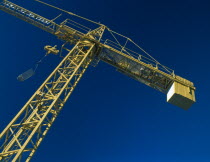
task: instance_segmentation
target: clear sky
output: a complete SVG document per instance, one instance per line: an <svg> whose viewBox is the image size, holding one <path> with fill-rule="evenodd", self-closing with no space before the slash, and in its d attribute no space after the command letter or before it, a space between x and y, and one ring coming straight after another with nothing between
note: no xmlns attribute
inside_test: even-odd
<svg viewBox="0 0 210 162"><path fill-rule="evenodd" d="M78 85L33 158L32 162L50 161L55 162L61 161L68 162L192 162L210 162L210 113L209 94L210 88L209 84L210 78L209 62L210 58L210 1L184 0L169 1L163 0L131 0L127 1L117 0L45 0L47 2L77 14L102 23L119 32L133 39L161 63L175 70L176 74L192 81L196 87L196 97L197 101L187 112L166 102L166 96L157 91L121 74L108 64L101 62L96 68L90 67ZM48 44L53 45L61 43L53 36L37 28L1 11L0 16L0 48L1 58L0 71L1 75L0 98L1 103L0 112L0 131L5 127L56 66L61 59L56 56L49 56L40 66L36 75L24 82L19 82L15 79L19 74L32 67L44 54L43 47ZM54 18L59 12L39 4L31 0L12 0L16 3L50 19Z"/></svg>

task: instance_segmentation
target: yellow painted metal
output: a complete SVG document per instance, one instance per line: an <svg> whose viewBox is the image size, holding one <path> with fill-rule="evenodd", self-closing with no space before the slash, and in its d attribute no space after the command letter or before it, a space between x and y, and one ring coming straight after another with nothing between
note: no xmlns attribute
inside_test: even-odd
<svg viewBox="0 0 210 162"><path fill-rule="evenodd" d="M4 140L4 144L1 146L3 150L0 154L1 161L29 161L46 135L48 131L74 89L84 73L91 61L96 48L94 43L87 41L79 41L56 68L40 87L23 107L19 112L3 131L0 136L1 139ZM24 157L25 159L20 159Z"/></svg>
<svg viewBox="0 0 210 162"><path fill-rule="evenodd" d="M74 48L71 50L61 47L69 52L67 55L45 81L7 126L0 135L0 139L4 142L0 149L0 161L26 161L30 161L40 144L43 140L58 115L87 68L90 63L92 62L101 60L112 65L125 74L139 81L164 93L168 91L171 85L176 84L182 89L177 88L174 94L178 94L193 100L195 87L194 87L193 83L174 74L174 71L162 65L158 62L140 47L137 45L141 50L155 60L155 67L152 63L145 62L141 55L125 47L128 41L135 43L129 38L112 31L107 27L99 23L99 27L94 30L91 30L81 24L75 23L87 32L82 32L67 25L70 20L68 19L59 24L53 22L56 18L52 20L47 19L7 0L2 0L0 3L0 10L8 13L56 36L68 44L74 44ZM124 46L109 45L107 39L105 42L101 39L105 29L111 32L112 36L116 35L126 38L126 42ZM54 48L56 47L47 46L45 49L50 53L58 54L59 51ZM192 96L187 95L189 89ZM74 14L76 16L89 21L89 20ZM101 52L102 51L109 51L108 54ZM180 102L184 102L179 97ZM115 37L116 42L120 44ZM176 103L171 100L172 104ZM181 107L183 105L177 105ZM131 55L135 53L136 55Z"/></svg>

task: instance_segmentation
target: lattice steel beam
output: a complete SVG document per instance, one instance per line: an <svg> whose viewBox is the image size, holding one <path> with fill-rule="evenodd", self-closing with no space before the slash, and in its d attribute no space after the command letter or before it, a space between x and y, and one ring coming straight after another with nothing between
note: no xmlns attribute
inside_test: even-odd
<svg viewBox="0 0 210 162"><path fill-rule="evenodd" d="M4 130L0 136L2 143L0 156L0 160L5 162L10 161L14 162L17 161L29 161L34 154L40 144L49 130L53 123L56 118L74 89L92 60L93 56L96 51L96 44L89 41L85 40L83 41L79 41L56 68L40 87L23 107L19 112Z"/></svg>

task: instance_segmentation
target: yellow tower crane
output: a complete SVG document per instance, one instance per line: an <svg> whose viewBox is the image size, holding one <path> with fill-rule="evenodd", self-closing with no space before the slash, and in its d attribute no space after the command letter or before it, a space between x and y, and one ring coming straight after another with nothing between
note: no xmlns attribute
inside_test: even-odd
<svg viewBox="0 0 210 162"><path fill-rule="evenodd" d="M58 8L40 1L39 2L60 10L81 19L97 25L97 27L92 29L71 19L67 19L59 24L55 22L57 18L51 20L41 16L11 2L7 0L0 0L0 10L12 15L54 35L59 39L64 41L59 54L67 53L64 58L22 108L7 126L0 135L0 161L4 162L13 161L11 162L22 161L30 161L42 141L74 89L89 65L96 65L101 60L115 67L120 72L161 92L167 94L167 102L187 110L195 101L195 88L193 83L175 74L173 70L161 64L151 56L133 41L131 39L116 32L104 25L87 19L70 12ZM46 53L52 53L57 54L59 51L55 48L57 47L45 46ZM132 49L128 48L128 44L131 44L140 51L137 52ZM104 39L105 32L109 32L110 36ZM113 40L109 39L111 35ZM68 48L72 46L73 44L73 48Z"/></svg>

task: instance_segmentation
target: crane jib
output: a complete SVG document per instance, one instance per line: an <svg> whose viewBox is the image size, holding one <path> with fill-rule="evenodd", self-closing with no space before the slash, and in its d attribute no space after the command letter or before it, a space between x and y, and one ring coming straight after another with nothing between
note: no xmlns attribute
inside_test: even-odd
<svg viewBox="0 0 210 162"><path fill-rule="evenodd" d="M174 74L174 71L169 69L165 66L158 66L154 67L150 62L145 62L140 58L135 58L131 57L129 53L124 53L122 48L119 52L118 48L110 46L105 43L106 42L110 44L110 42L105 41L103 45L100 41L100 39L96 39L96 37L89 37L89 39L95 41L103 47L110 49L106 55L100 55L100 59L116 67L118 71L132 78L141 82L162 92L167 94L167 100L171 103L180 107L190 107L191 103L195 103L195 97L194 93L195 89L193 83L185 79ZM58 39L63 40L71 44L75 44L89 32L90 30L80 24L76 23L73 21L68 19L59 24L57 24L52 20L47 19L39 15L17 5L7 0L0 1L0 9L12 15L29 23L58 37ZM170 99L174 97L174 96L179 96L186 98L190 100L188 106L183 106L177 103L175 97L174 102ZM86 33L74 28L76 26L83 29L88 32ZM73 28L68 25L71 24L75 23ZM179 92L178 93L178 89L184 90ZM92 34L94 33L98 33L92 30ZM178 100L183 100L178 97ZM134 66L131 68L130 67L130 65ZM176 88L180 86L182 88ZM101 25L102 32L103 33L102 27ZM121 61L124 60L124 62ZM159 68L162 67L162 69Z"/></svg>
<svg viewBox="0 0 210 162"><path fill-rule="evenodd" d="M79 81L90 64L97 64L101 60L115 67L120 72L148 86L167 94L167 102L177 106L186 110L195 102L195 88L193 83L188 80L174 74L175 71L161 64L135 43L129 38L115 32L111 30L107 27L99 23L99 27L91 29L82 24L72 21L74 20L67 19L59 24L55 23L56 18L50 20L30 11L15 4L7 0L0 0L0 10L1 10L20 19L54 35L60 40L65 41L61 48L61 51L65 51L66 55L59 64L43 83L7 126L0 135L0 161L18 161L23 160L29 162L58 115ZM22 81L33 75L35 71L29 70L19 76L18 80ZM142 54L147 54L148 58L126 46L129 41L141 50ZM105 29L108 30L115 39L115 42L108 39L104 39L104 33ZM115 34L126 39L125 45L123 47L114 35ZM77 17L88 20L77 15ZM73 49L71 45L75 45Z"/></svg>
<svg viewBox="0 0 210 162"><path fill-rule="evenodd" d="M0 9L4 11L25 21L42 29L48 32L54 34L56 30L56 26L59 26L56 23L37 14L30 11L15 4L9 1L5 0L1 2L0 3Z"/></svg>

